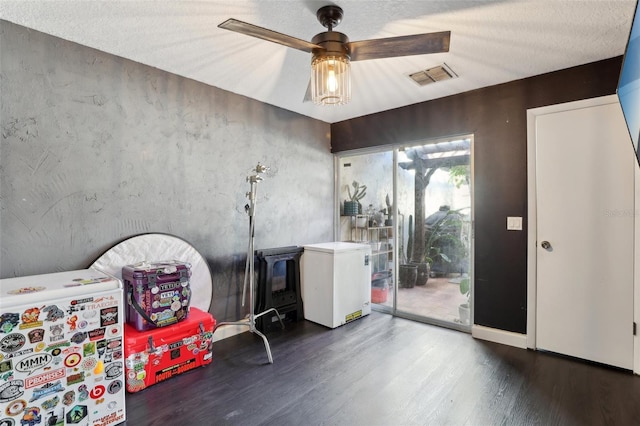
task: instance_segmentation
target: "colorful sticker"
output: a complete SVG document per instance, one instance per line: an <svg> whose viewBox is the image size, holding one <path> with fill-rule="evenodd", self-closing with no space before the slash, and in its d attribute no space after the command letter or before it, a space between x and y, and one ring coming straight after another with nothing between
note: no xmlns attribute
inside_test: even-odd
<svg viewBox="0 0 640 426"><path fill-rule="evenodd" d="M78 387L78 391L79 393L78 398L79 402L83 402L85 400L89 397L89 394L86 383Z"/></svg>
<svg viewBox="0 0 640 426"><path fill-rule="evenodd" d="M96 343L94 342L88 342L83 345L83 356L87 357L88 356L95 355L96 351Z"/></svg>
<svg viewBox="0 0 640 426"><path fill-rule="evenodd" d="M9 353L14 352L18 350L23 347L26 342L26 339L24 335L19 333L11 333L3 338L0 342L0 350Z"/></svg>
<svg viewBox="0 0 640 426"><path fill-rule="evenodd" d="M50 410L54 408L60 402L60 398L57 395L52 398L43 402L42 404L42 408L46 410Z"/></svg>
<svg viewBox="0 0 640 426"><path fill-rule="evenodd" d="M50 332L49 341L52 342L56 342L60 341L64 339L64 325L62 324L55 324L50 327Z"/></svg>
<svg viewBox="0 0 640 426"><path fill-rule="evenodd" d="M107 380L111 380L116 378L120 376L121 375L123 370L123 366L121 362L116 362L109 364L105 369L105 375Z"/></svg>
<svg viewBox="0 0 640 426"><path fill-rule="evenodd" d="M134 379L127 381L127 389L131 392L137 392L144 389L145 388L145 384L143 380L144 379Z"/></svg>
<svg viewBox="0 0 640 426"><path fill-rule="evenodd" d="M82 422L82 420L86 418L88 414L88 410L86 405L76 405L66 414L65 419L68 424L78 424Z"/></svg>
<svg viewBox="0 0 640 426"><path fill-rule="evenodd" d="M55 408L55 406L53 410L47 410L45 419L44 424L48 426L63 426L65 422L64 421L64 416L65 408L61 407Z"/></svg>
<svg viewBox="0 0 640 426"><path fill-rule="evenodd" d="M21 317L22 323L19 327L21 329L37 327L41 327L43 325L43 321L39 321L39 316L42 308L34 307L24 311Z"/></svg>
<svg viewBox="0 0 640 426"><path fill-rule="evenodd" d="M45 333L44 329L40 328L29 331L27 334L30 343L32 344L36 343L41 342L44 340L44 333Z"/></svg>
<svg viewBox="0 0 640 426"><path fill-rule="evenodd" d="M85 311L82 313L82 317L87 320L93 319L94 318L98 315L97 311Z"/></svg>
<svg viewBox="0 0 640 426"><path fill-rule="evenodd" d="M76 344L80 344L86 340L88 336L88 333L86 332L77 332L72 336L70 340L74 343Z"/></svg>
<svg viewBox="0 0 640 426"><path fill-rule="evenodd" d="M82 362L82 369L86 371L92 370L96 367L97 363L97 361L95 358L91 357L92 358L85 358Z"/></svg>
<svg viewBox="0 0 640 426"><path fill-rule="evenodd" d="M73 283L67 284L68 286L87 285L101 283L110 281L111 279L107 277L97 277L95 278L80 278L72 279Z"/></svg>
<svg viewBox="0 0 640 426"><path fill-rule="evenodd" d="M16 401L15 401L10 404L8 404L5 410L5 414L9 416L14 416L22 412L23 412L27 405L27 402L24 400L18 400Z"/></svg>
<svg viewBox="0 0 640 426"><path fill-rule="evenodd" d="M122 382L119 380L115 380L109 384L107 391L111 394L115 394L119 392L122 388Z"/></svg>
<svg viewBox="0 0 640 426"><path fill-rule="evenodd" d="M11 360L6 360L8 361L4 361L0 362L0 374L3 374L9 372L13 370L13 365Z"/></svg>
<svg viewBox="0 0 640 426"><path fill-rule="evenodd" d="M37 286L31 286L29 287L23 287L21 288L8 291L8 294L16 295L33 293L45 290L46 288L47 287Z"/></svg>
<svg viewBox="0 0 640 426"><path fill-rule="evenodd" d="M121 334L121 330L119 326L117 325L113 325L109 330L107 337L113 337L117 336Z"/></svg>
<svg viewBox="0 0 640 426"><path fill-rule="evenodd" d="M65 372L64 368L54 370L50 370L36 376L31 376L26 378L24 384L25 389L34 388L32 387L40 386L53 381L59 380L65 377Z"/></svg>
<svg viewBox="0 0 640 426"><path fill-rule="evenodd" d="M7 334L11 332L19 323L20 319L20 315L17 313L2 313L0 316L0 332Z"/></svg>
<svg viewBox="0 0 640 426"><path fill-rule="evenodd" d="M72 314L74 315L71 315L67 318L66 323L69 327L69 331L75 331L77 327L78 317L76 314Z"/></svg>
<svg viewBox="0 0 640 426"><path fill-rule="evenodd" d="M155 377L156 383L162 381L166 380L170 378L183 373L190 370L197 368L198 365L195 359L190 359L186 361L166 368L158 371L155 373Z"/></svg>
<svg viewBox="0 0 640 426"><path fill-rule="evenodd" d="M81 359L82 358L80 354L76 353L71 353L65 358L64 363L66 367L71 368L75 367L76 366L80 363Z"/></svg>
<svg viewBox="0 0 640 426"><path fill-rule="evenodd" d="M49 305L42 310L47 313L45 320L46 321L54 322L60 319L64 318L65 314L64 311L59 308L55 305Z"/></svg>
<svg viewBox="0 0 640 426"><path fill-rule="evenodd" d="M67 376L67 386L71 386L84 381L85 379L85 373L83 372L77 372L79 373L72 374ZM70 404L65 404L68 405Z"/></svg>
<svg viewBox="0 0 640 426"><path fill-rule="evenodd" d="M118 307L118 306L105 308L100 310L100 326L103 327L113 325L118 323Z"/></svg>
<svg viewBox="0 0 640 426"><path fill-rule="evenodd" d="M98 360L100 361L97 361L96 365L93 371L93 372L95 375L99 375L103 373L104 369L104 363L102 360Z"/></svg>
<svg viewBox="0 0 640 426"><path fill-rule="evenodd" d="M34 390L30 399L29 402L33 402L39 399L55 393L65 391L60 380L57 381L52 383L47 383L41 387Z"/></svg>
<svg viewBox="0 0 640 426"><path fill-rule="evenodd" d="M96 343L96 346L98 353L99 358L102 358L104 355L106 351L107 345L107 341L105 340L101 340Z"/></svg>
<svg viewBox="0 0 640 426"><path fill-rule="evenodd" d="M25 425L34 426L40 423L41 421L40 408L36 407L29 407L25 409L24 414L21 420L21 425Z"/></svg>
<svg viewBox="0 0 640 426"><path fill-rule="evenodd" d="M95 341L99 340L104 339L105 333L105 328L100 328L89 331L88 334L90 341Z"/></svg>
<svg viewBox="0 0 640 426"><path fill-rule="evenodd" d="M43 368L51 363L53 356L48 353L39 353L20 359L15 362L15 368L17 371L31 375L38 369Z"/></svg>
<svg viewBox="0 0 640 426"><path fill-rule="evenodd" d="M101 398L104 394L106 390L105 386L101 385L97 385L90 391L89 395L92 399L96 399Z"/></svg>
<svg viewBox="0 0 640 426"><path fill-rule="evenodd" d="M73 390L69 390L71 391L66 392L63 397L63 404L68 406L72 404L75 400L75 391Z"/></svg>
<svg viewBox="0 0 640 426"><path fill-rule="evenodd" d="M24 394L24 384L23 380L11 380L0 386L0 403L12 401L18 398Z"/></svg>

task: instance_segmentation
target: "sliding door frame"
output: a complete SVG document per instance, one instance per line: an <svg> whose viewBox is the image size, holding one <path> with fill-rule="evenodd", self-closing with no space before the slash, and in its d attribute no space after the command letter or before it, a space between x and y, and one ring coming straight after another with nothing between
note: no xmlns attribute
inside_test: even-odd
<svg viewBox="0 0 640 426"><path fill-rule="evenodd" d="M469 273L471 293L469 298L470 302L470 324L466 325L430 317L423 316L399 310L397 305L398 297L398 285L393 285L393 304L389 306L378 304L372 304L372 310L393 315L398 317L460 331L470 333L474 322L474 292L475 233L474 162L474 134L465 134L457 136L417 141L406 143L339 152L334 155L334 241L340 241L340 207L341 203L340 194L340 159L344 157L350 157L391 151L393 155L392 177L393 205L398 207L398 152L402 149L414 146L432 144L459 139L470 139L470 180L469 184L471 207L470 205L471 231L469 253ZM399 269L398 244L393 244L394 282L396 284ZM399 230L398 208L393 211L393 235L397 238Z"/></svg>

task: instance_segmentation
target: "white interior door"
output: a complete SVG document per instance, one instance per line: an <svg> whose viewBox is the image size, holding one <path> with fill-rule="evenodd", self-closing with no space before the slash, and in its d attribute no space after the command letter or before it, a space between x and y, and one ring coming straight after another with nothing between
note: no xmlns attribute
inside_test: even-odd
<svg viewBox="0 0 640 426"><path fill-rule="evenodd" d="M535 116L537 223L537 245L536 348L629 369L633 368L634 188L634 161L625 124L618 103L607 96L607 103L586 107L580 103L569 103L566 110Z"/></svg>

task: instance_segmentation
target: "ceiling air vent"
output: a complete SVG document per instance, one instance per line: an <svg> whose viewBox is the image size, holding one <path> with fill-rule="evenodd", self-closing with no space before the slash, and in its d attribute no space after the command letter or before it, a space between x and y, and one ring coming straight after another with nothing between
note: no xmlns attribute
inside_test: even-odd
<svg viewBox="0 0 640 426"><path fill-rule="evenodd" d="M410 74L409 77L420 86L424 86L436 82L456 78L457 76L446 63L442 63L444 64L438 66Z"/></svg>

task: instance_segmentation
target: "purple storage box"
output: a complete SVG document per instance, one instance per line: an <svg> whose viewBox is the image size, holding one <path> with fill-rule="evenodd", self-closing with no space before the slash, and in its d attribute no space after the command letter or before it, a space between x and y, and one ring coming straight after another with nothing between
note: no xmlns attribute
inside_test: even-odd
<svg viewBox="0 0 640 426"><path fill-rule="evenodd" d="M122 272L122 278L125 290L126 308L126 322L140 331L171 325L183 320L188 317L191 292L190 286L191 266L188 262L173 261L143 262L123 267Z"/></svg>

